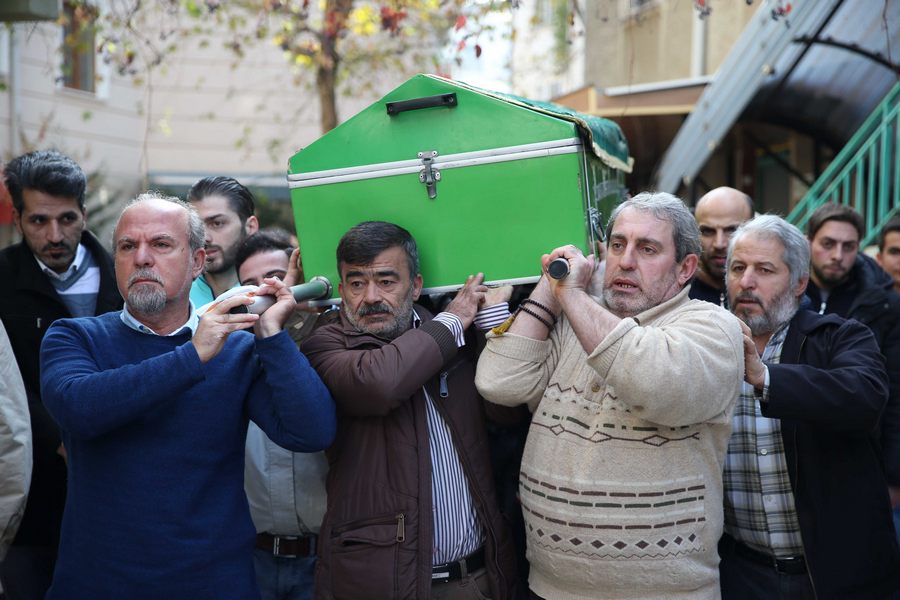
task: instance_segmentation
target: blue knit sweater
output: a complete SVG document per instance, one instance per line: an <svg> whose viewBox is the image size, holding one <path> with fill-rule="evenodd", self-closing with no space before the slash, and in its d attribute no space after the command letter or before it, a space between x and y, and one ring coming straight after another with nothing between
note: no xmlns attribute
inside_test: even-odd
<svg viewBox="0 0 900 600"><path fill-rule="evenodd" d="M243 330L229 335L222 351L205 365L201 363L188 334L163 338L138 332L124 325L118 312L92 318L66 319L55 322L44 338L41 354L42 399L61 429L68 456L69 485L57 565L49 598L257 598L252 558L255 533L243 488L245 434L250 417L277 443L293 451L319 451L332 443L336 425L334 404L325 386L285 332L259 341Z"/></svg>

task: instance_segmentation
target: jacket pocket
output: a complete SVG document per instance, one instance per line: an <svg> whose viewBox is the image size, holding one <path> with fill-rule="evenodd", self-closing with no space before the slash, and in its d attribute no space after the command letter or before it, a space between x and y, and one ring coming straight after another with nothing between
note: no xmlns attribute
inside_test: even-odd
<svg viewBox="0 0 900 600"><path fill-rule="evenodd" d="M336 525L332 530L330 564L332 593L336 600L390 599L399 597L400 545L405 539L405 513L398 512ZM410 574L414 573L413 566Z"/></svg>

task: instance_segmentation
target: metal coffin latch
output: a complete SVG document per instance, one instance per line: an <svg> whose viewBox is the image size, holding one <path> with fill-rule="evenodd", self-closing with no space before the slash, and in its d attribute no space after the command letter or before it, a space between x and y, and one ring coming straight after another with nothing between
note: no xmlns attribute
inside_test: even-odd
<svg viewBox="0 0 900 600"><path fill-rule="evenodd" d="M420 171L419 176L420 183L425 183L429 199L435 199L437 194L436 187L436 183L441 180L441 172L433 168L433 160L438 156L438 152L433 150L426 150L417 153L418 158L422 161L424 168Z"/></svg>

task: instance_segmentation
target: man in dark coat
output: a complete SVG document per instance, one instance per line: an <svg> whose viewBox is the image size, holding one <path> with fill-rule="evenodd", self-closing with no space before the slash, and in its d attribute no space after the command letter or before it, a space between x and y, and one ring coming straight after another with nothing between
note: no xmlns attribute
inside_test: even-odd
<svg viewBox="0 0 900 600"><path fill-rule="evenodd" d="M888 377L872 331L855 321L798 309L809 278L809 246L800 231L779 217L765 214L743 225L733 236L729 248L726 279L731 311L745 323L745 381L733 420L733 432L724 468L726 533L720 545L722 593L725 599L786 598L886 598L900 586L900 555L891 518L889 497L877 445L877 423L888 396Z"/></svg>
<svg viewBox="0 0 900 600"><path fill-rule="evenodd" d="M834 314L848 319L853 318L870 328L885 359L890 383L889 399L882 416L880 429L882 454L893 505L900 508L900 294L892 290L894 282L873 259L858 250L864 231L863 217L847 205L825 204L814 212L808 221L807 234L811 249L811 265L810 282L806 293L811 301L810 308L822 314Z"/></svg>
<svg viewBox="0 0 900 600"><path fill-rule="evenodd" d="M484 403L474 387L474 342L463 335L472 323L489 325L476 314L487 292L482 275L472 276L445 310L434 317L415 302L423 287L415 241L405 229L386 222L365 222L351 229L342 239L337 250L342 305L339 322L319 327L307 341L304 350L331 392L338 407L338 435L328 452L327 509L321 531L315 590L316 599L443 599L486 597L502 600L517 598L515 554L507 527L498 507L489 457ZM496 320L502 322L508 314L505 303Z"/></svg>
<svg viewBox="0 0 900 600"><path fill-rule="evenodd" d="M39 352L42 339L51 324L61 318L97 315L122 308L122 299L117 289L110 255L86 228L87 218L84 204L86 179L82 169L71 159L55 151L36 151L21 156L7 163L4 173L5 182L13 201L15 223L23 238L21 242L0 251L0 277L5 291L0 296L0 316L7 331L26 387L33 435L33 478L23 520L9 553L0 567L0 578L8 598L43 598L52 578L66 493L66 469L59 431L42 404L39 380Z"/></svg>

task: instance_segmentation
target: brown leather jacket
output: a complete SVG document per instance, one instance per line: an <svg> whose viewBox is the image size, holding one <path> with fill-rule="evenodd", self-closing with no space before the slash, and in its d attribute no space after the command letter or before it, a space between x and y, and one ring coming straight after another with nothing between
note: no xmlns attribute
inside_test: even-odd
<svg viewBox="0 0 900 600"><path fill-rule="evenodd" d="M357 331L344 320L319 328L304 344L304 351L332 393L338 408L338 434L328 453L327 510L320 534L315 593L317 599L429 599L431 586L432 546L431 468L423 384L448 425L472 492L478 515L486 533L485 558L493 599L502 600L517 596L514 547L496 501L485 426L484 402L475 390L473 343L458 350L450 331L419 306L417 310L424 323L391 341Z"/></svg>

